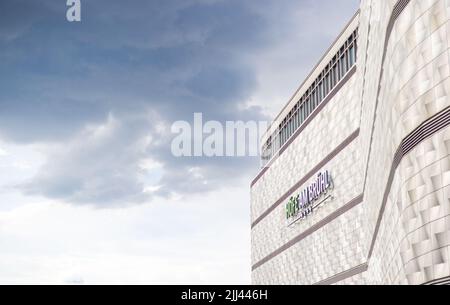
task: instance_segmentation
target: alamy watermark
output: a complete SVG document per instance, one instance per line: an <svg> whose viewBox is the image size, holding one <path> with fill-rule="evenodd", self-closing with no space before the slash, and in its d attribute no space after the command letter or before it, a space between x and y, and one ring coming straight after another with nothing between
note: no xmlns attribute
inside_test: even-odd
<svg viewBox="0 0 450 305"><path fill-rule="evenodd" d="M81 0L67 0L66 4L68 7L67 14L66 12L66 17L67 21L72 22L81 22Z"/></svg>
<svg viewBox="0 0 450 305"><path fill-rule="evenodd" d="M216 121L209 121L203 122L203 113L195 113L193 124L185 121L178 121L173 124L171 128L171 132L176 135L171 144L171 151L174 157L258 157L260 152L260 138L267 130L268 122L260 121L262 122L250 121L246 122L240 121L228 121L224 123Z"/></svg>

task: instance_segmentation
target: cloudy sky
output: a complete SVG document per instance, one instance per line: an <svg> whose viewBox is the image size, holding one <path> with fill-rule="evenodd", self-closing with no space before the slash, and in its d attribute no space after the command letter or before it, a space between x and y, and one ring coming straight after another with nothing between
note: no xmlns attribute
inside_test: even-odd
<svg viewBox="0 0 450 305"><path fill-rule="evenodd" d="M79 24L66 22L66 0L0 0L0 283L50 283L243 284L250 284L250 242L249 183L259 170L258 158L174 158L169 149L173 136L169 127L178 120L192 121L194 112L202 112L205 120L259 121L270 120L285 103L357 9L359 0L82 0L82 20Z"/></svg>

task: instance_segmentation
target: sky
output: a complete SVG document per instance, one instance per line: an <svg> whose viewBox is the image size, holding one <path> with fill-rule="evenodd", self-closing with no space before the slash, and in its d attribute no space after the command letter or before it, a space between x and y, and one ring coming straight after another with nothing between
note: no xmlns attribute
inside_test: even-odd
<svg viewBox="0 0 450 305"><path fill-rule="evenodd" d="M192 122L195 113L202 113L205 120L226 121L270 121L285 104L358 8L358 0L95 0L81 0L81 22L66 21L66 0L1 0L0 5L0 284L250 284L250 182L259 170L259 158L175 158L171 152L171 124L181 120Z"/></svg>

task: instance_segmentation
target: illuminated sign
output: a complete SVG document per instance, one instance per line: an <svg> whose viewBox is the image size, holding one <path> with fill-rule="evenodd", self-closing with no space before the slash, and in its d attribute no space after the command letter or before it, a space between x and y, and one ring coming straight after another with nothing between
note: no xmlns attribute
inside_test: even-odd
<svg viewBox="0 0 450 305"><path fill-rule="evenodd" d="M332 196L326 196L329 191L332 187L332 181L330 173L326 171L322 173L319 173L315 181L296 196L291 197L289 201L286 205L286 217L289 227L295 223L300 220L307 218L317 208Z"/></svg>

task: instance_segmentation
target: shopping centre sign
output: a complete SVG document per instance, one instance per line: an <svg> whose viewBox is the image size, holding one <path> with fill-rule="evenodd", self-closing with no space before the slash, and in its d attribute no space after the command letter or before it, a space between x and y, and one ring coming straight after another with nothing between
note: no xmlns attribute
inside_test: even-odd
<svg viewBox="0 0 450 305"><path fill-rule="evenodd" d="M288 226L290 226L301 220L306 219L310 214L332 196L327 196L332 187L333 188L331 174L327 171L318 174L316 180L308 186L303 190L296 196L291 197L289 201L286 205L286 219L288 223Z"/></svg>

